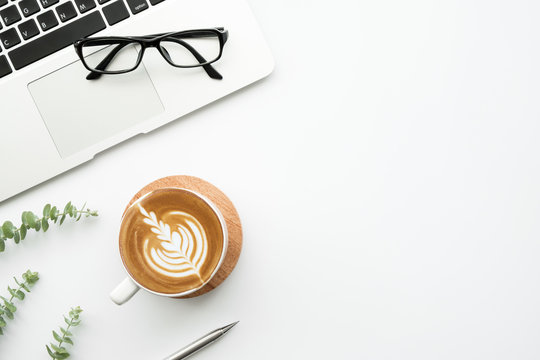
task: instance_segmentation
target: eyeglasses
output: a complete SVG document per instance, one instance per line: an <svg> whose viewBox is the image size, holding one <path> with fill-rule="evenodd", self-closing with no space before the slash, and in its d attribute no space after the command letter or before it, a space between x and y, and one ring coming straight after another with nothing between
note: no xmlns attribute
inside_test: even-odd
<svg viewBox="0 0 540 360"><path fill-rule="evenodd" d="M169 64L178 68L185 68L202 67L211 78L221 80L222 76L211 64L219 60L222 54L224 45L228 38L228 31L223 28L214 28L212 29L201 29L167 33L136 37L105 37L85 38L75 42L74 47L83 64L91 72L85 79L92 80L97 79L103 74L122 74L135 70L140 64L146 48L155 47Z"/></svg>

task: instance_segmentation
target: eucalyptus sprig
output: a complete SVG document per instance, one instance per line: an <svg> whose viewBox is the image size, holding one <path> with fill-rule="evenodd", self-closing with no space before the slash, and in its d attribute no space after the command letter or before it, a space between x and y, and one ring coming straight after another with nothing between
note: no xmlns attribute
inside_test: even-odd
<svg viewBox="0 0 540 360"><path fill-rule="evenodd" d="M85 203L80 210L69 201L62 212L55 206L47 204L43 209L41 218L30 211L24 211L21 216L22 223L18 228L10 221L5 221L0 228L0 252L5 251L5 241L8 239L13 239L16 244L17 244L26 237L28 230L32 229L36 231L42 230L45 232L48 230L50 221L61 226L67 217L73 218L78 222L82 216L88 217L91 216L98 216L98 212L87 208L85 209L86 204Z"/></svg>
<svg viewBox="0 0 540 360"><path fill-rule="evenodd" d="M83 310L78 306L70 310L69 315L69 319L64 315L64 320L67 325L67 328L59 327L62 334L61 337L54 329L52 332L54 338L57 342L57 345L51 342L50 345L46 345L46 349L49 355L53 359L64 359L69 358L70 354L62 344L66 343L73 345L73 341L72 338L73 334L69 331L71 327L74 327L79 325L81 321L79 318L80 314Z"/></svg>
<svg viewBox="0 0 540 360"><path fill-rule="evenodd" d="M37 272L32 272L29 270L22 274L23 282L19 282L14 276L15 283L17 284L18 288L14 289L8 286L8 290L11 296L9 300L1 295L0 297L4 303L0 305L0 335L3 335L3 329L7 324L5 318L2 316L6 316L9 320L14 318L14 314L17 310L16 306L11 302L16 298L22 301L25 297L25 293L21 290L25 290L26 292L30 292L30 287L34 284L39 280L39 276Z"/></svg>

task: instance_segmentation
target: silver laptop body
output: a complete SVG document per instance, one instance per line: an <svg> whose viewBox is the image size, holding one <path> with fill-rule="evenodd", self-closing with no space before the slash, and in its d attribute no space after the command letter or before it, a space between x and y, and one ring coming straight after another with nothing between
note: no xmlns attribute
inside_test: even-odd
<svg viewBox="0 0 540 360"><path fill-rule="evenodd" d="M57 0L38 0L41 12L25 17L18 0L0 8L0 15L5 7L15 4L21 13L21 20L9 26L4 25L0 33L14 27L21 38L21 42L7 49L1 45L0 59L4 56L13 72L0 78L0 122L2 139L0 143L0 201L10 197L91 159L98 153L137 134L146 133L237 90L270 74L273 69L273 59L250 9L244 0L165 0L152 5L156 1L142 0L148 6L136 8L130 0L95 1L95 7L89 10L80 8L80 1L72 0L77 11L77 17L63 22L55 8L69 1L62 0L44 9L43 2ZM106 27L91 36L124 36L145 35L192 29L223 27L230 32L220 60L212 65L224 76L222 80L211 79L201 68L181 69L171 67L155 49L147 50L140 67L128 74L102 76L97 82L84 79L88 71L81 65L72 45L16 70L10 55L20 63L28 58L17 59L14 55L24 53L22 47L61 28L91 15L94 20L101 15ZM40 28L40 34L25 41L17 26L33 18L40 27L38 15L52 9L59 23L55 28L44 31ZM104 16L105 7L117 1L123 2L129 12L129 17L111 26Z"/></svg>

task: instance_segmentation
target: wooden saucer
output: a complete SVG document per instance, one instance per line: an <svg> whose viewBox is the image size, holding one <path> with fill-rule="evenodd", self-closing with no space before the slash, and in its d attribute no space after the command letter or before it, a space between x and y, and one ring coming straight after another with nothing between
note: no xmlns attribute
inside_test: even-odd
<svg viewBox="0 0 540 360"><path fill-rule="evenodd" d="M209 199L218 208L225 219L228 232L228 246L226 256L220 268L207 285L197 291L181 298L189 298L202 295L212 290L218 286L228 277L235 267L238 261L241 252L242 244L242 229L239 216L233 204L228 197L215 186L199 178L190 176L178 175L180 176L171 176L159 179L147 185L136 194L127 205L126 210L134 202L144 195L150 192L161 188L170 187L176 187L183 188L197 192Z"/></svg>

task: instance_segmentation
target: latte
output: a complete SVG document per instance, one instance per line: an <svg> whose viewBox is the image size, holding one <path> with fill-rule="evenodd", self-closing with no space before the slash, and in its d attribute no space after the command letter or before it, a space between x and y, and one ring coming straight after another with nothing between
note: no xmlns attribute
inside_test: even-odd
<svg viewBox="0 0 540 360"><path fill-rule="evenodd" d="M212 278L225 254L226 248L226 232L225 225L218 214L208 202L198 195L188 190L173 188L155 190L130 206L124 215L122 222L119 239L121 258L128 272L137 283L148 290L164 294L180 294L201 288Z"/></svg>

